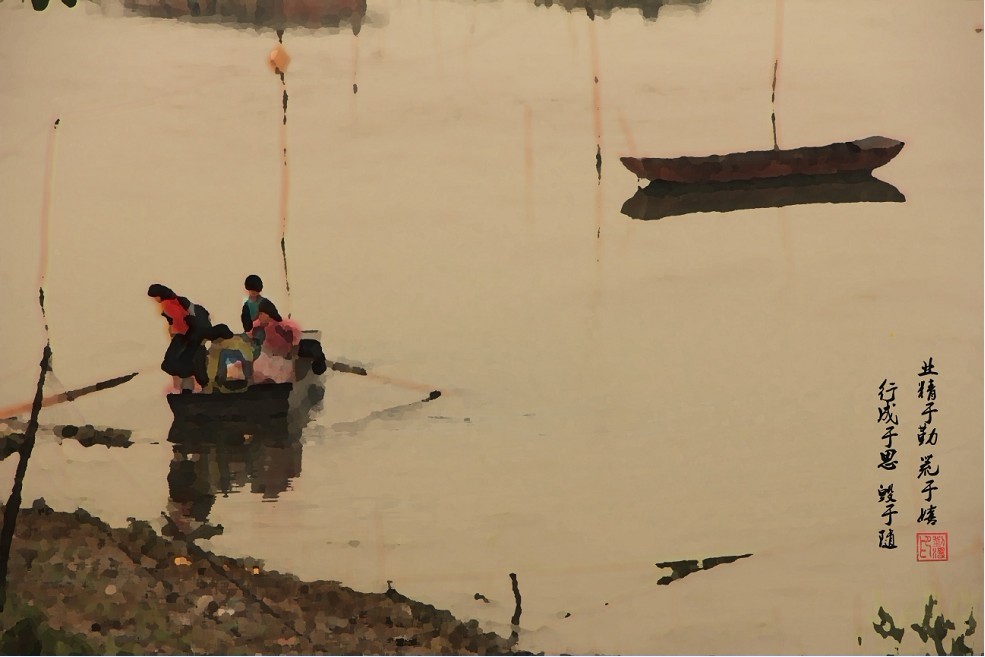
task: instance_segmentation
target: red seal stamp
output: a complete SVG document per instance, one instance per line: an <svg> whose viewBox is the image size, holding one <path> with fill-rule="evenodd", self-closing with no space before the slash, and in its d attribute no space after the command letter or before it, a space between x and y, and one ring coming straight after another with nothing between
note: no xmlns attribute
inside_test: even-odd
<svg viewBox="0 0 985 657"><path fill-rule="evenodd" d="M936 532L934 533L916 533L917 547L917 561L948 561L948 532Z"/></svg>

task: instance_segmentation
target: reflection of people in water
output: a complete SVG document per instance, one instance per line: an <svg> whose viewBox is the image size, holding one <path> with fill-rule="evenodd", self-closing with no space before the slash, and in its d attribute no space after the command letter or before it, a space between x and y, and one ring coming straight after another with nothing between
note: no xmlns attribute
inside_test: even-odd
<svg viewBox="0 0 985 657"><path fill-rule="evenodd" d="M197 454L183 454L176 447L168 475L169 499L167 507L169 517L175 524L177 529L186 536L194 536L201 533L202 528L207 528L207 520L216 498L207 476L203 477L200 466L202 461ZM166 536L175 532L165 531Z"/></svg>
<svg viewBox="0 0 985 657"><path fill-rule="evenodd" d="M168 512L178 529L185 535L209 533L208 517L219 493L225 496L249 485L251 493L263 495L264 500L274 500L289 488L292 480L301 474L302 445L299 439L285 437L255 437L245 444L228 444L222 441L205 442L197 441L193 444L176 444L173 448L173 455L168 476L169 496Z"/></svg>

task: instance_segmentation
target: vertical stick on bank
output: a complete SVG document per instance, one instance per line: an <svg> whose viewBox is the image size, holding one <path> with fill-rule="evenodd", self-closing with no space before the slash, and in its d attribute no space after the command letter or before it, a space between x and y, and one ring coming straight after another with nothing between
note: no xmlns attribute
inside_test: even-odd
<svg viewBox="0 0 985 657"><path fill-rule="evenodd" d="M519 624L522 611L521 604L521 598L518 586L517 574L511 572L509 576L511 580L513 593L515 600L515 608L514 613L511 619L512 630L510 638L510 648L514 647L518 641L519 637Z"/></svg>
<svg viewBox="0 0 985 657"><path fill-rule="evenodd" d="M32 453L39 424L39 416L43 401L43 393L46 375L50 369L51 357L51 347L44 303L44 284L47 270L50 203L54 161L55 137L60 120L56 117L52 123L48 139L45 158L44 181L41 218L41 253L38 279L39 303L45 336L45 344L40 364L40 371L30 417L23 441L18 449L19 458L11 493L6 502L3 514L3 525L0 531L0 613L4 610L7 600L7 582L10 552L18 514L22 501L22 489L30 457Z"/></svg>

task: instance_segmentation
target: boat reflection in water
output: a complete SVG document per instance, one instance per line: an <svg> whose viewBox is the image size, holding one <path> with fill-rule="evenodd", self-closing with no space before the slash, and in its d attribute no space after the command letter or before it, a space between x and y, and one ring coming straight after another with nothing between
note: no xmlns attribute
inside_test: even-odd
<svg viewBox="0 0 985 657"><path fill-rule="evenodd" d="M204 538L221 533L222 529L208 524L208 517L218 496L227 496L245 489L262 496L264 501L273 501L290 488L291 481L301 475L302 447L300 429L290 427L286 416L260 426L234 422L224 422L211 428L174 422L168 439L173 445L173 455L167 479L169 491L168 516L174 527L165 527L165 533L175 535L179 533L190 538Z"/></svg>
<svg viewBox="0 0 985 657"><path fill-rule="evenodd" d="M868 171L838 174L820 175L793 175L770 178L712 183L685 183L653 181L647 187L638 189L636 193L624 203L621 213L635 219L652 220L694 213L720 212L821 203L904 202L906 197L893 185L875 178Z"/></svg>
<svg viewBox="0 0 985 657"><path fill-rule="evenodd" d="M202 539L222 532L222 528L208 525L208 517L219 494L226 496L245 488L271 502L290 488L290 482L301 475L302 432L315 412L322 410L325 390L322 378L308 371L308 366L301 362L299 381L292 385L257 386L246 392L215 395L175 395L183 404L171 404L176 414L167 439L173 446L173 455L168 476L169 497L168 508L169 524L164 530L166 534Z"/></svg>
<svg viewBox="0 0 985 657"><path fill-rule="evenodd" d="M187 18L204 22L219 22L237 25L281 29L289 27L323 28L338 28L344 25L350 26L354 34L358 34L367 11L367 0L122 0L123 6L130 11L146 16L162 18Z"/></svg>
<svg viewBox="0 0 985 657"><path fill-rule="evenodd" d="M666 6L684 6L699 12L709 0L534 0L535 6L559 6L570 12L587 12L590 17L599 16L603 18L609 18L615 9L636 9L647 20L656 20L661 9Z"/></svg>

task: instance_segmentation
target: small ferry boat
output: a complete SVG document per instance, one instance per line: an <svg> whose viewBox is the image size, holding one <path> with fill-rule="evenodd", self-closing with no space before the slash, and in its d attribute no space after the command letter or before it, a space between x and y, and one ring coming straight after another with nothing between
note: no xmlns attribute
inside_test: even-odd
<svg viewBox="0 0 985 657"><path fill-rule="evenodd" d="M259 429L265 430L282 425L286 428L300 427L307 423L310 412L320 405L324 397L324 374L329 366L321 349L319 331L303 331L301 342L293 359L294 372L293 381L276 383L252 383L244 379L239 389L230 391L227 387L209 386L201 392L167 394L167 400L174 416L171 438L179 441L201 437L202 433L230 433L224 430L233 425L237 434L247 434Z"/></svg>

